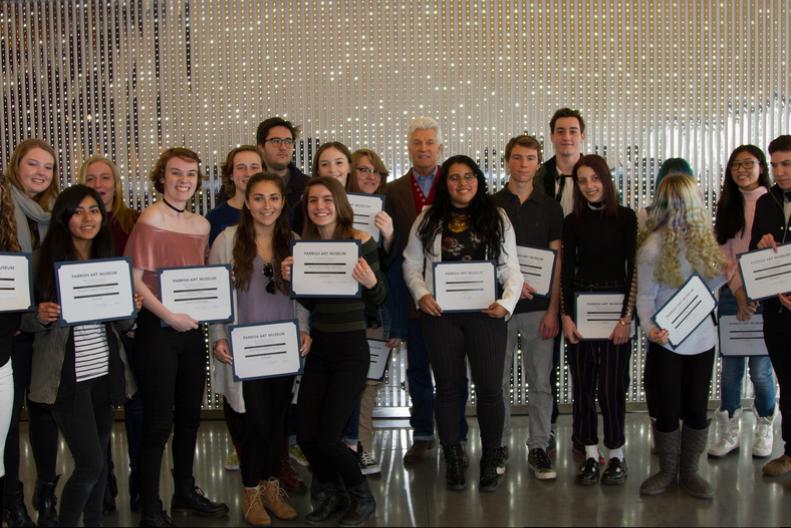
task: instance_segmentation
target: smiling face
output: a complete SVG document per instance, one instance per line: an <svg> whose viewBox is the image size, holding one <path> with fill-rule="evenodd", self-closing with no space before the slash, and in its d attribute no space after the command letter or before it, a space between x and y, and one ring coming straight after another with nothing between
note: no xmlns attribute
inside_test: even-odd
<svg viewBox="0 0 791 528"><path fill-rule="evenodd" d="M163 186L163 196L170 202L179 202L183 203L187 201L192 197L196 190L199 179L199 169L196 161L176 157L172 157L166 163L162 182Z"/></svg>
<svg viewBox="0 0 791 528"><path fill-rule="evenodd" d="M54 169L55 161L52 155L45 150L37 147L34 147L25 154L19 162L17 169L17 173L20 184L27 195L32 198L47 190L51 184L54 177Z"/></svg>
<svg viewBox="0 0 791 528"><path fill-rule="evenodd" d="M439 156L442 150L442 146L437 140L437 130L433 129L417 129L410 135L408 147L409 157L413 167L421 174L427 174L435 169L438 163Z"/></svg>
<svg viewBox="0 0 791 528"><path fill-rule="evenodd" d="M284 200L277 185L270 181L260 181L250 190L249 197L245 202L255 223L267 227L273 226L282 212L284 205Z"/></svg>
<svg viewBox="0 0 791 528"><path fill-rule="evenodd" d="M478 189L478 180L476 175L472 168L462 163L454 163L448 168L447 185L448 191L452 205L461 208L468 206L477 193Z"/></svg>
<svg viewBox="0 0 791 528"><path fill-rule="evenodd" d="M350 170L349 160L343 152L334 147L328 147L321 152L318 163L318 176L332 177L340 182L345 188Z"/></svg>
<svg viewBox="0 0 791 528"><path fill-rule="evenodd" d="M84 180L85 185L92 188L98 192L107 211L111 212L115 191L115 181L112 169L108 164L102 161L97 161L92 163L86 168Z"/></svg>
<svg viewBox="0 0 791 528"><path fill-rule="evenodd" d="M581 192L588 202L593 203L599 203L604 199L603 184L601 180L594 170L593 168L583 165L578 167L577 172L577 180L579 188Z"/></svg>
<svg viewBox="0 0 791 528"><path fill-rule="evenodd" d="M561 117L556 120L554 130L551 132L550 137L556 155L565 156L575 156L580 154L581 144L585 138L585 133L581 131L580 121L575 117Z"/></svg>
<svg viewBox="0 0 791 528"><path fill-rule="evenodd" d="M86 196L77 207L68 222L68 227L71 235L74 241L92 241L98 233L102 224L102 215L98 204L94 198L90 196Z"/></svg>
<svg viewBox="0 0 791 528"><path fill-rule="evenodd" d="M251 176L262 171L261 157L257 152L249 151L241 151L234 155L231 177L235 187L237 195L244 195L246 191L247 183Z"/></svg>
<svg viewBox="0 0 791 528"><path fill-rule="evenodd" d="M333 227L337 220L337 213L334 198L330 190L324 185L317 184L310 187L307 194L307 215L311 222L318 227Z"/></svg>
<svg viewBox="0 0 791 528"><path fill-rule="evenodd" d="M373 164L367 156L361 156L358 160L356 164L354 177L356 178L357 185L361 191L367 194L374 194L381 183L382 175L377 172Z"/></svg>
<svg viewBox="0 0 791 528"><path fill-rule="evenodd" d="M746 191L755 190L758 186L761 173L761 166L759 160L752 154L748 151L741 151L735 157L731 163L730 168L730 173L734 182L741 190Z"/></svg>

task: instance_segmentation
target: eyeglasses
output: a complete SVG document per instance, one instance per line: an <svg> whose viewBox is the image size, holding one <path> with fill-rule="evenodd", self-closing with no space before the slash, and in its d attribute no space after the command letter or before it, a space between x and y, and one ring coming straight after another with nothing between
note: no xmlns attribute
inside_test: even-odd
<svg viewBox="0 0 791 528"><path fill-rule="evenodd" d="M460 182L468 183L477 178L473 173L466 173L464 174L455 174L448 176L447 180L455 184L462 183Z"/></svg>
<svg viewBox="0 0 791 528"><path fill-rule="evenodd" d="M264 141L270 143L278 147L284 145L289 147L293 147L296 141L292 138L271 138Z"/></svg>
<svg viewBox="0 0 791 528"><path fill-rule="evenodd" d="M751 169L757 164L757 160L746 160L742 161L736 161L732 162L731 166L732 170L737 170L740 168Z"/></svg>
<svg viewBox="0 0 791 528"><path fill-rule="evenodd" d="M270 294L275 294L274 268L271 263L266 263L263 268L263 272L264 276L269 280L265 287L266 292Z"/></svg>
<svg viewBox="0 0 791 528"><path fill-rule="evenodd" d="M356 170L361 173L366 174L370 174L375 175L379 174L375 168L365 167L357 167Z"/></svg>

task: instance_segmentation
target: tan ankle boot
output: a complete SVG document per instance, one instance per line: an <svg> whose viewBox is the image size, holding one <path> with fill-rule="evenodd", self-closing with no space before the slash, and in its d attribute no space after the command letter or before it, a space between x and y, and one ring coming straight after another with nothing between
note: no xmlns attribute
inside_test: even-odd
<svg viewBox="0 0 791 528"><path fill-rule="evenodd" d="M245 520L251 525L257 527L267 527L271 525L271 519L263 505L262 500L261 491L259 487L254 488L243 488L241 507Z"/></svg>
<svg viewBox="0 0 791 528"><path fill-rule="evenodd" d="M287 495L276 478L271 478L267 481L261 481L259 485L261 500L264 507L271 512L277 518L283 520L291 520L298 517L297 511L286 501Z"/></svg>

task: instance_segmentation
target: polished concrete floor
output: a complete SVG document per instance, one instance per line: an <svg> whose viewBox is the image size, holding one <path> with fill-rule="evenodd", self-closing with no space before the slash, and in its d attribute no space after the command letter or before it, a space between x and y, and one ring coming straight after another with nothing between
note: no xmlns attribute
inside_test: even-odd
<svg viewBox="0 0 791 528"><path fill-rule="evenodd" d="M479 442L474 418L470 418L472 440L468 447L472 461L468 474L468 489L453 493L444 488L444 468L439 449L432 450L428 458L414 468L404 469L402 456L411 441L407 422L378 420L375 450L383 469L381 476L369 479L378 503L376 516L368 525L398 526L640 525L779 526L791 524L791 492L781 479L766 479L761 474L762 460L754 460L747 448L722 460L703 460L703 474L710 479L716 491L714 501L695 500L674 489L661 497L645 498L639 495L639 485L657 466L657 459L650 454L648 439L649 422L645 413L629 413L627 417L626 457L629 473L627 483L621 487L598 486L585 488L573 484L577 465L570 447L570 416L562 415L559 422L559 445L556 463L557 481L537 481L528 470L524 442L527 430L526 416L515 417L510 445L511 459L508 471L496 492L484 494L477 491ZM227 502L231 510L230 517L223 519L177 517L174 522L183 526L245 526L239 511L240 476L238 471L225 471L223 465L230 442L222 421L205 421L201 427L195 463L195 477L210 498ZM104 519L108 527L137 525L138 516L129 512L125 484L127 476L125 435L122 423L116 423L113 436L113 448L121 491L118 498L118 511ZM23 472L28 503L35 478L27 441L23 446L26 463ZM752 413L745 413L742 424L742 439L749 447L753 420ZM67 476L72 468L67 448L62 445L58 471ZM310 511L307 496L292 495L292 502L302 515ZM163 470L162 493L169 503L172 483ZM283 526L306 524L303 520L274 523ZM300 467L302 476L309 479L309 472ZM773 457L782 452L777 444Z"/></svg>

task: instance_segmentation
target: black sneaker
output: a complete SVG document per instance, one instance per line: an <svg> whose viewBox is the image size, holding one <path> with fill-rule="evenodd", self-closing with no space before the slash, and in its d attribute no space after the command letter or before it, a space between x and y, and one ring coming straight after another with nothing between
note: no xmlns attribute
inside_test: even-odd
<svg viewBox="0 0 791 528"><path fill-rule="evenodd" d="M372 454L362 449L362 447L358 445L358 450L356 454L359 466L362 474L371 476L372 475L379 475L381 472L381 468L379 463Z"/></svg>
<svg viewBox="0 0 791 528"><path fill-rule="evenodd" d="M588 486L597 484L599 479L599 462L594 458L587 458L584 463L580 467L576 479L577 484Z"/></svg>
<svg viewBox="0 0 791 528"><path fill-rule="evenodd" d="M552 462L544 449L538 448L534 448L529 452L528 459L528 464L534 473L535 477L540 480L551 480L556 478L556 472L552 466Z"/></svg>
<svg viewBox="0 0 791 528"><path fill-rule="evenodd" d="M621 485L625 482L627 475L627 469L625 461L617 458L611 458L608 463L601 477L601 483L607 485Z"/></svg>
<svg viewBox="0 0 791 528"><path fill-rule="evenodd" d="M504 475L506 471L509 458L509 451L507 446L502 446L497 448L496 459L496 471L497 475Z"/></svg>

